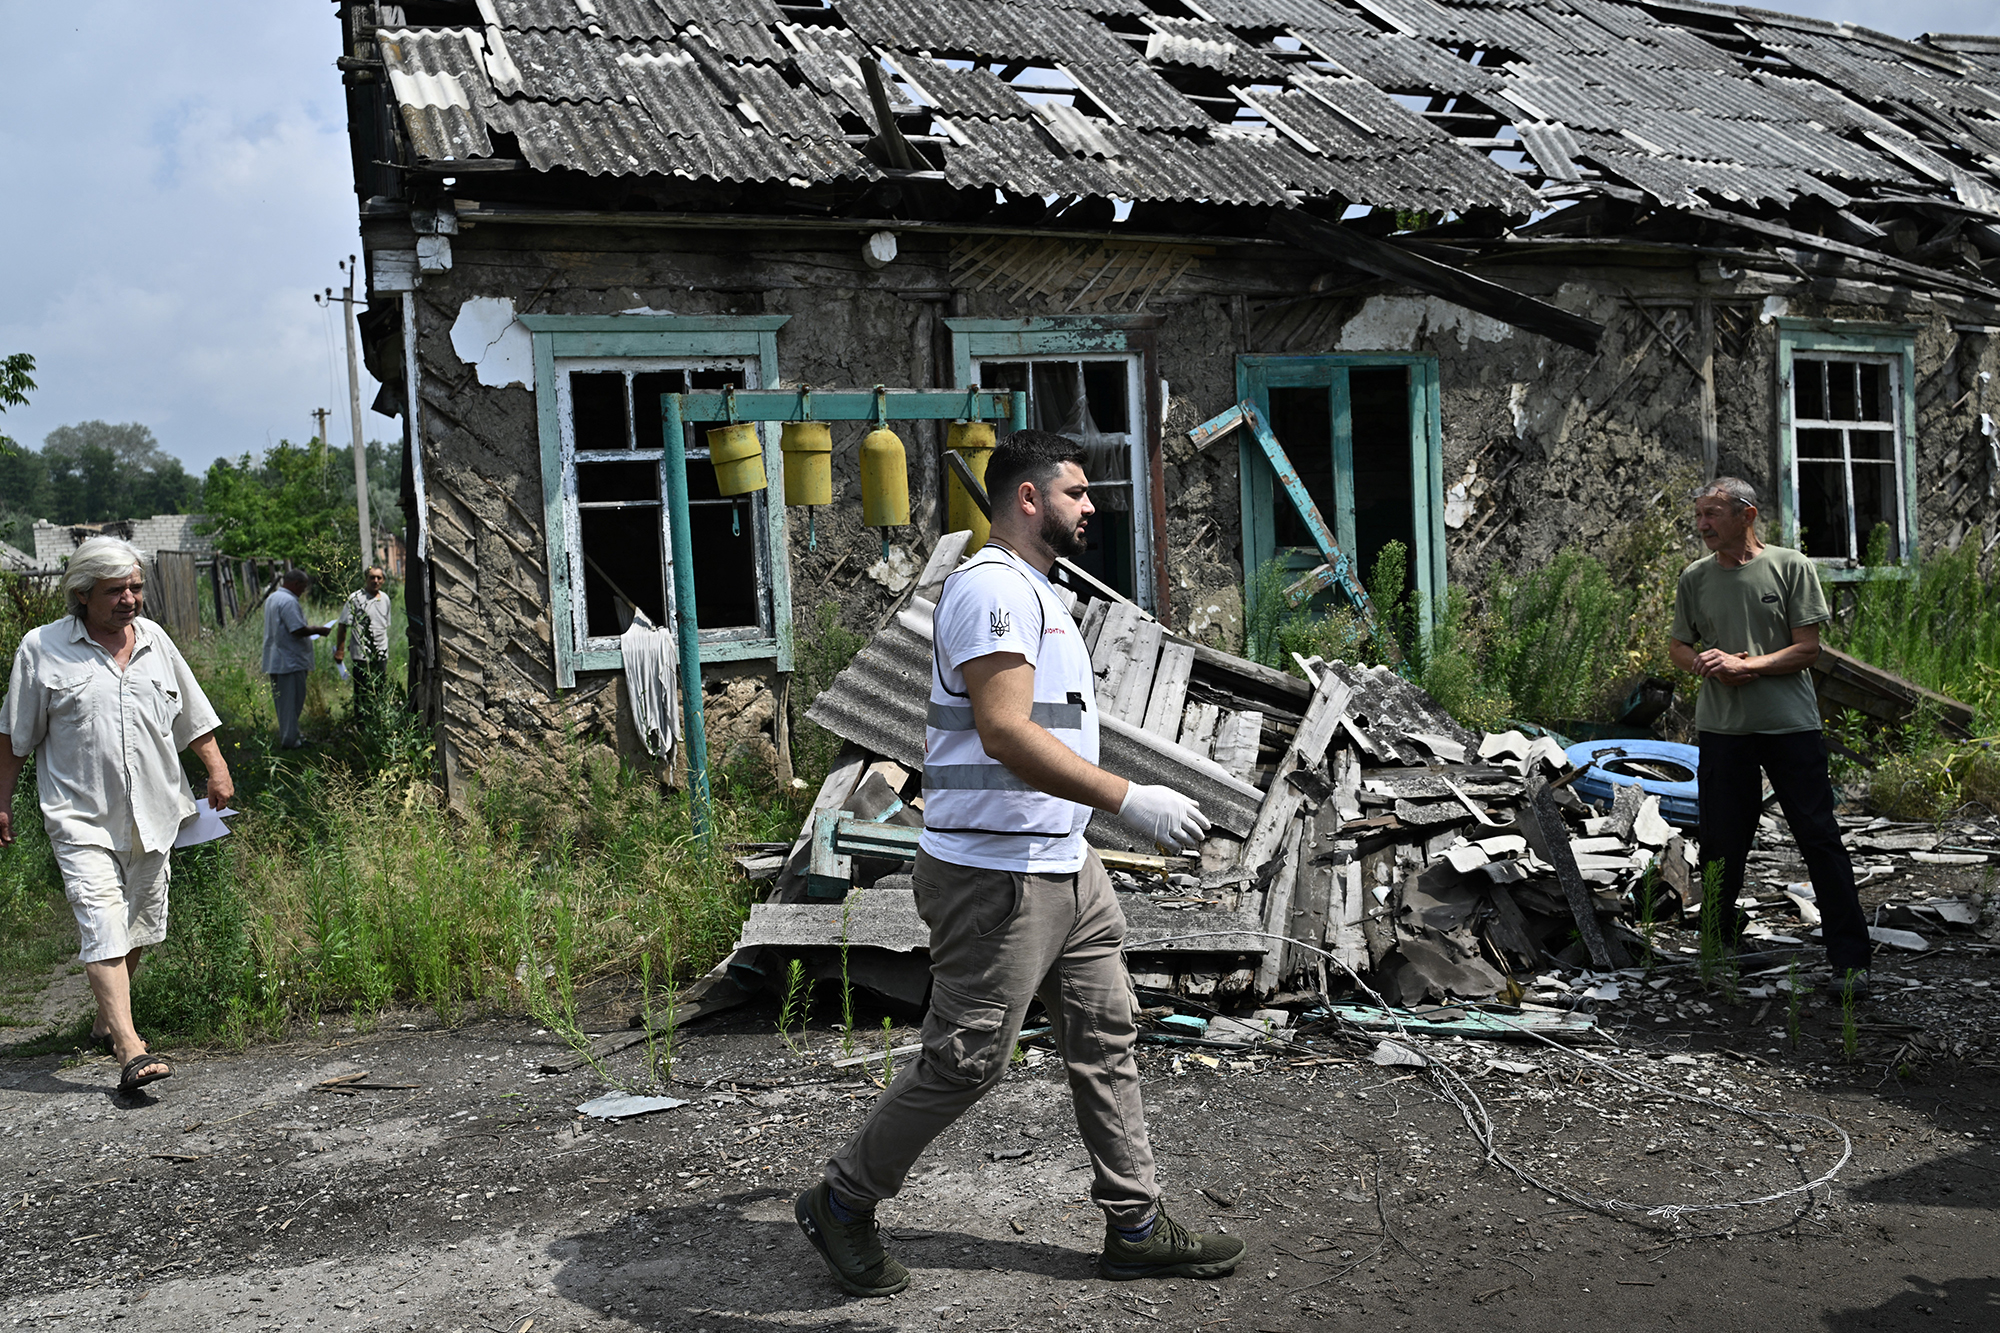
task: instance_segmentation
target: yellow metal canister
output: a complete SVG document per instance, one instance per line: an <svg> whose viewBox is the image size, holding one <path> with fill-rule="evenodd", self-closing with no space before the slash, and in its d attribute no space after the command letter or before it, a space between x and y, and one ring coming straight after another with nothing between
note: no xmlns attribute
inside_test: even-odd
<svg viewBox="0 0 2000 1333"><path fill-rule="evenodd" d="M767 484L761 439L755 424L739 423L712 429L707 432L711 463L714 469L720 494L727 496L746 494L765 489Z"/></svg>
<svg viewBox="0 0 2000 1333"><path fill-rule="evenodd" d="M983 482L996 440L994 426L986 421L955 422L948 430L947 448L958 452L965 461L974 477ZM987 518L974 503L954 472L948 483L948 531L968 531L972 534L966 548L968 554L979 550L986 541L990 526Z"/></svg>
<svg viewBox="0 0 2000 1333"><path fill-rule="evenodd" d="M863 503L863 522L865 526L883 527L908 525L910 518L906 456L904 445L897 435L884 426L870 432L863 440L860 451L860 469Z"/></svg>
<svg viewBox="0 0 2000 1333"><path fill-rule="evenodd" d="M781 447L784 459L784 496L787 505L820 505L832 503L831 433L829 426L823 422L785 422L781 432Z"/></svg>

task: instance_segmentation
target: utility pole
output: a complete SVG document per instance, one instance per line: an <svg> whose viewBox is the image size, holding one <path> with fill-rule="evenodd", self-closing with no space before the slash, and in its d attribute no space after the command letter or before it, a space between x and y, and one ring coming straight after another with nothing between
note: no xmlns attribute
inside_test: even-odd
<svg viewBox="0 0 2000 1333"><path fill-rule="evenodd" d="M352 430L352 451L355 480L359 546L364 570L376 562L373 548L361 398L358 370L354 283L356 257L351 256L340 267L346 276L345 292L338 298L343 309L343 327L346 343ZM332 289L327 288L324 300L329 305L335 299Z"/></svg>
<svg viewBox="0 0 2000 1333"><path fill-rule="evenodd" d="M326 432L326 427L329 410L324 408L316 408L311 411L316 424L313 438L324 445L327 439Z"/></svg>

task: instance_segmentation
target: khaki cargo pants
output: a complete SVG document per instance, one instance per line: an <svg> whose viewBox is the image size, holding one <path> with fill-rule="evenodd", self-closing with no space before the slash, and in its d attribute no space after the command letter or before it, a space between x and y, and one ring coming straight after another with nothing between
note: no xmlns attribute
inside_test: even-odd
<svg viewBox="0 0 2000 1333"><path fill-rule="evenodd" d="M1113 1225L1137 1226L1153 1211L1158 1196L1133 1049L1136 1037L1130 983L1121 951L1126 925L1109 878L1094 851L1074 875L1048 876L958 866L918 852L915 867L915 904L931 931L932 994L919 1056L900 1071L855 1136L827 1165L824 1178L842 1199L861 1207L898 1194L911 1167L925 1148L994 1085L1006 1070L1029 1004L1040 996L1067 1069L1077 1122L1095 1169L1091 1196Z"/></svg>

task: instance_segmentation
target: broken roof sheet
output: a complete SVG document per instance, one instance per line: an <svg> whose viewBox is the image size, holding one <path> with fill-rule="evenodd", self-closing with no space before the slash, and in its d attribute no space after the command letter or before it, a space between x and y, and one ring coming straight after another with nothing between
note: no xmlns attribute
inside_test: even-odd
<svg viewBox="0 0 2000 1333"><path fill-rule="evenodd" d="M2000 196L2000 40L1966 36L1913 43L1856 28L1694 0L1203 0L1196 11L1157 12L1142 0L836 0L799 25L771 0L479 0L476 23L380 33L387 82L418 159L442 163L494 155L493 131L515 135L531 168L749 181L873 180L884 173L859 150L878 129L861 71L883 59L902 129L951 183L1023 194L1099 194L1136 200L1285 204L1326 197L1395 208L1462 209L1486 204L1520 216L1548 206L1536 184L1622 183L1676 204L1863 197L1872 189L1924 192L1991 215ZM1034 118L1037 101L1065 108Z"/></svg>

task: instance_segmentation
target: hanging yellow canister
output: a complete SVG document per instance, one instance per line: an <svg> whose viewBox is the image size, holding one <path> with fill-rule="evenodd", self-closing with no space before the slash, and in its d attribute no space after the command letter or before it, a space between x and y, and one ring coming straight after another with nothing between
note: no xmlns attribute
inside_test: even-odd
<svg viewBox="0 0 2000 1333"><path fill-rule="evenodd" d="M898 436L884 426L871 431L863 440L860 452L860 468L864 525L874 527L904 526L909 523L909 499L905 448Z"/></svg>
<svg viewBox="0 0 2000 1333"><path fill-rule="evenodd" d="M831 434L829 426L823 422L802 421L784 423L781 433L781 448L784 460L784 492L786 505L828 505L832 501Z"/></svg>
<svg viewBox="0 0 2000 1333"><path fill-rule="evenodd" d="M955 422L948 430L947 448L958 452L975 478L983 484L990 457L996 443L995 430L991 423L979 421ZM948 531L970 531L971 537L966 548L967 555L983 547L989 532L989 522L953 471L948 486Z"/></svg>
<svg viewBox="0 0 2000 1333"><path fill-rule="evenodd" d="M715 473L720 494L726 496L745 494L765 489L767 483L761 439L755 424L739 423L712 429L707 432L711 463Z"/></svg>

